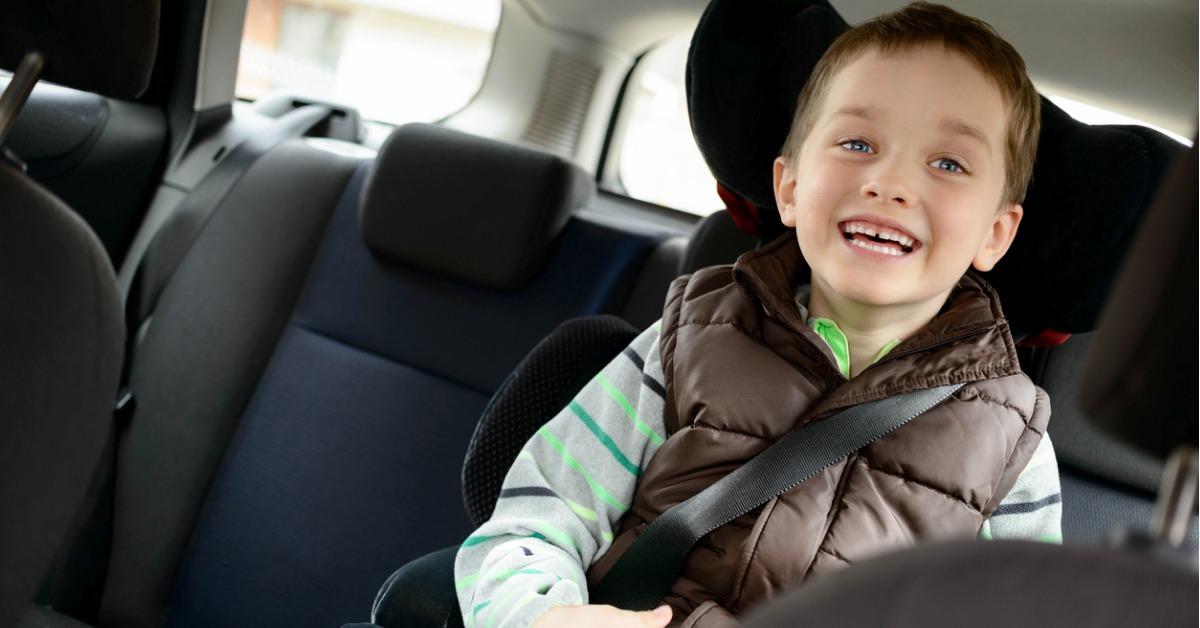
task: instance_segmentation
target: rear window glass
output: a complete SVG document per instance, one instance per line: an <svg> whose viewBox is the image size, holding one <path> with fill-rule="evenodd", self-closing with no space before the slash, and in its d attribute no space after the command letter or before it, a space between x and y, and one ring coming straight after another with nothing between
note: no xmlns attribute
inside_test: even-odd
<svg viewBox="0 0 1200 628"><path fill-rule="evenodd" d="M725 208L716 192L716 183L702 157L692 135L687 110L684 78L687 50L692 34L686 33L666 41L649 53L641 60L628 88L627 120L619 151L617 173L626 194L634 198L700 215L706 215Z"/></svg>
<svg viewBox="0 0 1200 628"><path fill-rule="evenodd" d="M249 0L239 63L236 91L238 98L255 100L277 89L303 96L343 103L357 108L365 119L394 123L437 120L463 107L478 90L485 71L500 13L500 0Z"/></svg>
<svg viewBox="0 0 1200 628"><path fill-rule="evenodd" d="M1043 91L1045 96L1072 117L1088 124L1138 125L1147 127L1162 133L1183 144L1190 147L1193 143L1183 136L1166 129L1126 115L1082 102L1065 96Z"/></svg>

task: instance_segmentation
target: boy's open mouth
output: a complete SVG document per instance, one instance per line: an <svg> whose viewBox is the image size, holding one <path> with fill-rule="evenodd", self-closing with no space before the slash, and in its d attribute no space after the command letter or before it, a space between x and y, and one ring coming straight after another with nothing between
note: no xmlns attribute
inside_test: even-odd
<svg viewBox="0 0 1200 628"><path fill-rule="evenodd" d="M843 236L851 245L885 254L899 257L913 252L922 246L921 242L907 233L899 229L883 226L872 222L859 220L853 220L839 223L838 227Z"/></svg>

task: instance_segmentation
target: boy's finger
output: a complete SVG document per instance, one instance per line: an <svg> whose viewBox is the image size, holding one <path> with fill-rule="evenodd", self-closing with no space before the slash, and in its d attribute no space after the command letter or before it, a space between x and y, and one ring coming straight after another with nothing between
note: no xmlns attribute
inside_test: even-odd
<svg viewBox="0 0 1200 628"><path fill-rule="evenodd" d="M664 604L650 611L644 611L636 613L640 622L641 626L649 628L661 628L667 625L672 618L672 612L670 606Z"/></svg>

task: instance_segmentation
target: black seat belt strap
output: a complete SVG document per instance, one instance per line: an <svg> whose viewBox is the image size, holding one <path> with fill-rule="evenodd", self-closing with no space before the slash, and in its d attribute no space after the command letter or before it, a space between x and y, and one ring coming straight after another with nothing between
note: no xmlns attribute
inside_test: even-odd
<svg viewBox="0 0 1200 628"><path fill-rule="evenodd" d="M811 478L824 469L895 430L948 398L964 384L956 384L909 393L854 406L826 419L793 430L748 462L699 493L669 509L648 526L597 585L591 589L590 603L608 604L629 610L649 610L660 602L676 579L691 548L703 536Z"/></svg>

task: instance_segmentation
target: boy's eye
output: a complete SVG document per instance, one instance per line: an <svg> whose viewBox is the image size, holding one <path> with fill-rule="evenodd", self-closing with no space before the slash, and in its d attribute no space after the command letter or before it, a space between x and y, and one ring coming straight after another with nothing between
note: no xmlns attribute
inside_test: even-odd
<svg viewBox="0 0 1200 628"><path fill-rule="evenodd" d="M965 168L960 163L952 159L946 158L940 158L932 162L935 168L952 173L965 173Z"/></svg>
<svg viewBox="0 0 1200 628"><path fill-rule="evenodd" d="M869 144L862 140L852 139L841 143L840 146L850 151L870 154L874 151Z"/></svg>

